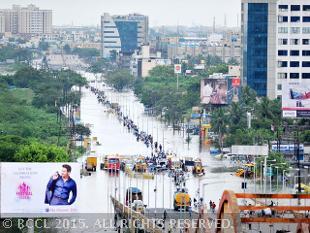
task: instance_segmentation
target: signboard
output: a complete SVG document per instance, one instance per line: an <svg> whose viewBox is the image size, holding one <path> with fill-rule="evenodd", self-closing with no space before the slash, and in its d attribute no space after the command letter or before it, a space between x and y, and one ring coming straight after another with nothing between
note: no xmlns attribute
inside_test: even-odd
<svg viewBox="0 0 310 233"><path fill-rule="evenodd" d="M310 118L310 80L308 79L302 79L300 80L283 80L282 85L282 103L283 117L300 118Z"/></svg>
<svg viewBox="0 0 310 233"><path fill-rule="evenodd" d="M226 79L207 79L209 78L201 80L201 91L200 95L202 104L207 104L220 105L227 104L227 92L228 88Z"/></svg>
<svg viewBox="0 0 310 233"><path fill-rule="evenodd" d="M79 197L79 190L80 168L79 163L0 163L1 173L1 217L45 217L43 216L52 217L60 216L62 214L71 214L78 213ZM64 192L64 186L66 191Z"/></svg>
<svg viewBox="0 0 310 233"><path fill-rule="evenodd" d="M242 145L233 145L232 148L232 154L243 155L251 155L255 156L266 155L267 157L268 153L268 145L260 146Z"/></svg>
<svg viewBox="0 0 310 233"><path fill-rule="evenodd" d="M182 72L182 65L180 64L175 64L174 67L174 73L177 74L181 74Z"/></svg>
<svg viewBox="0 0 310 233"><path fill-rule="evenodd" d="M239 77L233 77L232 80L232 87L239 87L241 82Z"/></svg>

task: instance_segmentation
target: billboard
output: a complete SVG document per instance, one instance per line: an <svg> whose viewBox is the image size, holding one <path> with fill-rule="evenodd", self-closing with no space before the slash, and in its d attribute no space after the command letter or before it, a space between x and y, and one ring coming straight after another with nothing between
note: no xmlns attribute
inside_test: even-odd
<svg viewBox="0 0 310 233"><path fill-rule="evenodd" d="M282 105L283 117L290 117L294 118L296 117L305 118L309 118L310 116L310 80L304 79L300 79L302 80L283 80L282 85Z"/></svg>
<svg viewBox="0 0 310 233"><path fill-rule="evenodd" d="M253 145L232 145L231 149L232 153L232 154L243 155L249 155L258 156L263 155L267 156L269 152L268 149L268 145L259 146Z"/></svg>
<svg viewBox="0 0 310 233"><path fill-rule="evenodd" d="M201 91L200 95L202 104L207 104L220 105L227 104L227 93L228 87L227 80L225 79L207 79L209 78L201 80Z"/></svg>
<svg viewBox="0 0 310 233"><path fill-rule="evenodd" d="M78 163L0 163L1 175L1 217L56 217L65 214L63 215L78 213L79 199L78 195L79 191L80 167Z"/></svg>

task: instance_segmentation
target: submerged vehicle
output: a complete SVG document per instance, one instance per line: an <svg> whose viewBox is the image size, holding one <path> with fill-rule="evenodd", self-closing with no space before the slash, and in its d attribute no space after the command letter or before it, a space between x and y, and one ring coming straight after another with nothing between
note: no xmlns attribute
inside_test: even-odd
<svg viewBox="0 0 310 233"><path fill-rule="evenodd" d="M97 163L97 157L95 156L89 156L86 158L86 162L85 169L88 171L96 171Z"/></svg>
<svg viewBox="0 0 310 233"><path fill-rule="evenodd" d="M253 170L255 165L252 163L246 163L248 164L244 164L244 167L237 170L235 174L237 175L235 176L241 177L252 178L254 174L254 171Z"/></svg>
<svg viewBox="0 0 310 233"><path fill-rule="evenodd" d="M134 165L134 171L139 172L146 172L147 168L148 167L144 157L142 156L141 156L137 158Z"/></svg>
<svg viewBox="0 0 310 233"><path fill-rule="evenodd" d="M183 188L179 189L178 188L174 195L174 210L177 211L181 209L188 211L190 209L191 205L191 199L189 194L188 193L187 189Z"/></svg>
<svg viewBox="0 0 310 233"><path fill-rule="evenodd" d="M143 201L143 196L142 192L139 188L135 187L129 187L126 191L126 197L125 202L126 206L131 206L134 201L137 200Z"/></svg>
<svg viewBox="0 0 310 233"><path fill-rule="evenodd" d="M192 171L194 175L204 175L204 169L202 165L202 161L199 159L195 159L194 162L194 166Z"/></svg>

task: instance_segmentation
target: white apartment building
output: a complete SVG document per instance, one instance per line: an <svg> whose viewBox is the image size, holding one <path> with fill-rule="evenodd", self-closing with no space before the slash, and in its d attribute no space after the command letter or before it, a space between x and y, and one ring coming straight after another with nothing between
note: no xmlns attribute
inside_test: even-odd
<svg viewBox="0 0 310 233"><path fill-rule="evenodd" d="M4 12L5 32L10 32L13 34L45 34L52 33L52 10L41 10L34 5L29 5L26 7L21 7L17 5L13 5L12 9L8 9L0 10L2 12Z"/></svg>
<svg viewBox="0 0 310 233"><path fill-rule="evenodd" d="M281 96L282 82L283 79L310 79L310 0L279 0L277 8L278 21L277 26L277 51L276 86L276 93L278 97Z"/></svg>
<svg viewBox="0 0 310 233"><path fill-rule="evenodd" d="M5 15L4 11L0 11L0 32L1 34L5 33Z"/></svg>
<svg viewBox="0 0 310 233"><path fill-rule="evenodd" d="M158 66L169 66L172 64L171 59L165 59L161 58L161 53L159 52L155 55L151 55L150 52L150 47L147 43L147 45L143 45L141 46L139 51L137 51L133 54L131 58L130 65L131 74L136 77L140 77L144 78L148 76L149 76L149 72L154 68Z"/></svg>

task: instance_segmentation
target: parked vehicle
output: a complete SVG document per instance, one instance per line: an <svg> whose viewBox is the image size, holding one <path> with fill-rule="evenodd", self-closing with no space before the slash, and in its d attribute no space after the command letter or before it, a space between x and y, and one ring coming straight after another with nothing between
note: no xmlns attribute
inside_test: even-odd
<svg viewBox="0 0 310 233"><path fill-rule="evenodd" d="M191 200L190 196L185 188L182 188L177 190L174 195L174 210L177 211L181 209L183 209L187 211L190 209L191 205Z"/></svg>
<svg viewBox="0 0 310 233"><path fill-rule="evenodd" d="M97 157L95 156L88 156L86 160L85 170L86 169L88 171L96 171L97 163Z"/></svg>

